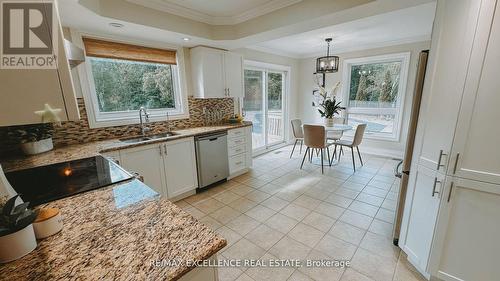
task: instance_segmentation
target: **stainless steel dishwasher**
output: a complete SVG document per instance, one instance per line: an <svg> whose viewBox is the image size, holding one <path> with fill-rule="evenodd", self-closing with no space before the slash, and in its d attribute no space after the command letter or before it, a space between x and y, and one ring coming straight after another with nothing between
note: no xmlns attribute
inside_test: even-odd
<svg viewBox="0 0 500 281"><path fill-rule="evenodd" d="M196 147L196 153L199 189L205 188L214 183L226 180L229 175L227 140L227 132L220 133L217 133L195 137Z"/></svg>

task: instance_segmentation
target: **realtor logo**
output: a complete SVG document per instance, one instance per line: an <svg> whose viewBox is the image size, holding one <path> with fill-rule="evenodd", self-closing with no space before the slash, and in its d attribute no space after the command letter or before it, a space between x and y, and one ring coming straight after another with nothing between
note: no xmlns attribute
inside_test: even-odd
<svg viewBox="0 0 500 281"><path fill-rule="evenodd" d="M56 18L54 1L8 1L0 0L1 6L1 25L0 64L0 68L5 69L53 69L57 68L57 60L56 62L58 28Z"/></svg>

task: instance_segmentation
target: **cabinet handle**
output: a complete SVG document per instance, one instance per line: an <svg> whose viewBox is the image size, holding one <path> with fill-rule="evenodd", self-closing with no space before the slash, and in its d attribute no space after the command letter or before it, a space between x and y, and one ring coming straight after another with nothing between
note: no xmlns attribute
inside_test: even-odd
<svg viewBox="0 0 500 281"><path fill-rule="evenodd" d="M230 95L230 88L228 88L228 98Z"/></svg>
<svg viewBox="0 0 500 281"><path fill-rule="evenodd" d="M168 155L167 150L167 145L166 144L162 145L164 146L164 152L165 156Z"/></svg>
<svg viewBox="0 0 500 281"><path fill-rule="evenodd" d="M457 153L457 155L455 161L453 173L454 175L456 172L457 168L460 155L460 153Z"/></svg>
<svg viewBox="0 0 500 281"><path fill-rule="evenodd" d="M162 155L163 155L162 145L160 145L159 148L159 154Z"/></svg>
<svg viewBox="0 0 500 281"><path fill-rule="evenodd" d="M235 163L237 165L239 165L243 163L240 161Z"/></svg>
<svg viewBox="0 0 500 281"><path fill-rule="evenodd" d="M444 167L446 165L441 165L442 157L444 155L448 155L444 153L443 154L443 150L440 150L438 161L437 166L437 170L441 169L440 168L440 167Z"/></svg>
<svg viewBox="0 0 500 281"><path fill-rule="evenodd" d="M453 181L450 186L449 194L448 195L447 202L450 202L452 192L454 185Z"/></svg>
<svg viewBox="0 0 500 281"><path fill-rule="evenodd" d="M440 192L436 191L436 187L437 183L440 183L441 185L441 181L438 180L436 176L435 178L433 186L432 195L433 198L435 195L436 194L440 194L438 193Z"/></svg>

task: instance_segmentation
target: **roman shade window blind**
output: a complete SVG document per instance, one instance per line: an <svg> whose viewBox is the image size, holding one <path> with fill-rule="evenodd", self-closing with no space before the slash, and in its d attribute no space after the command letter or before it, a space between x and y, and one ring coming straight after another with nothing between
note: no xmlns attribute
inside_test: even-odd
<svg viewBox="0 0 500 281"><path fill-rule="evenodd" d="M163 49L153 48L121 43L119 43L84 37L83 39L85 50L87 56L114 59L118 59L145 62L155 63L176 65L176 51Z"/></svg>

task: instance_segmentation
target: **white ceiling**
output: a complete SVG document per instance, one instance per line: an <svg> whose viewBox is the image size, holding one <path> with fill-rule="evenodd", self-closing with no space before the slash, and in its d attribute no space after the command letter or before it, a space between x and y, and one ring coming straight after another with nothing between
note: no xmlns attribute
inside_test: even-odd
<svg viewBox="0 0 500 281"><path fill-rule="evenodd" d="M246 0L242 1L232 0L126 0L126 1L161 11L170 13L205 23L219 25L231 25L240 23L245 21L274 11L294 4L303 0Z"/></svg>
<svg viewBox="0 0 500 281"><path fill-rule="evenodd" d="M80 4L81 0L66 0L58 2L60 14L63 25L93 35L125 40L150 42L159 46L174 45L189 47L203 45L227 49L250 48L270 53L297 58L310 57L326 52L326 44L324 38L334 36L332 52L337 53L420 41L429 40L434 16L435 3L428 0L406 0L405 4L396 0L378 0L372 5L365 5L348 10L348 19L339 14L339 24L328 25L329 20L323 20L319 26L326 26L322 27L310 28L308 22L302 23L306 26L301 30L312 30L300 33L295 31L296 35L289 35L302 26L296 24L283 28L278 29L235 40L214 40L165 29L137 24L127 21L102 16ZM114 28L109 25L110 21L124 24L124 28ZM250 1L254 4L261 3L267 0L243 0L238 2ZM411 8L404 8L394 9L397 5ZM372 16L362 15L368 10ZM183 41L183 37L190 37L190 41ZM236 0L209 0L223 2ZM204 2L204 0L190 0L196 2ZM240 10L233 8L235 12Z"/></svg>
<svg viewBox="0 0 500 281"><path fill-rule="evenodd" d="M294 57L312 57L326 52L326 44L323 38L333 37L333 48L331 48L331 53L341 53L360 50L421 41L430 40L436 5L435 2L425 4L369 17L303 33L259 43L248 47L257 50Z"/></svg>

